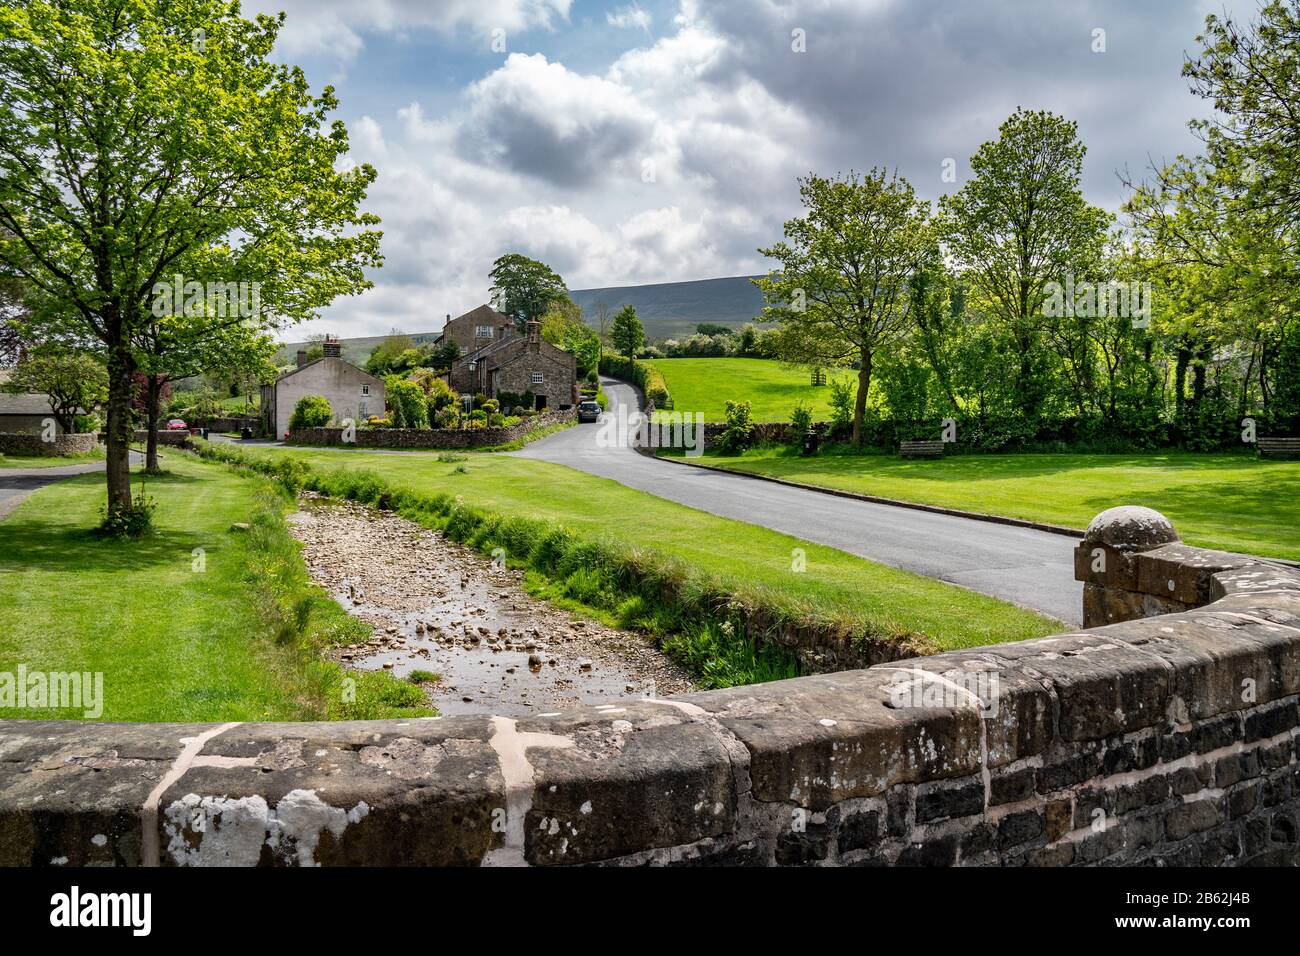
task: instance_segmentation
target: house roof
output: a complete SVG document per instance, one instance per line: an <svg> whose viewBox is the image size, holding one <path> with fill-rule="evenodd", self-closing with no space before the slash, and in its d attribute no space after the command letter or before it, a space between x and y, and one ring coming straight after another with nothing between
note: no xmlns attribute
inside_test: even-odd
<svg viewBox="0 0 1300 956"><path fill-rule="evenodd" d="M576 359L570 354L543 340L541 342L542 350L548 357L558 361L569 360L576 367ZM503 368L520 360L531 354L527 349L506 358L495 366L494 369Z"/></svg>
<svg viewBox="0 0 1300 956"><path fill-rule="evenodd" d="M274 383L278 385L282 381L322 362L330 361L345 364L355 369L361 374L375 383L382 384L381 380L360 368L340 358L327 356L312 361L279 375Z"/></svg>
<svg viewBox="0 0 1300 956"><path fill-rule="evenodd" d="M471 318L479 322L493 322L497 324L509 324L513 325L515 321L513 317L499 312L487 304L482 304L452 320L453 322L462 319Z"/></svg>
<svg viewBox="0 0 1300 956"><path fill-rule="evenodd" d="M45 394L41 393L23 393L13 394L0 392L0 415L52 415L51 407Z"/></svg>

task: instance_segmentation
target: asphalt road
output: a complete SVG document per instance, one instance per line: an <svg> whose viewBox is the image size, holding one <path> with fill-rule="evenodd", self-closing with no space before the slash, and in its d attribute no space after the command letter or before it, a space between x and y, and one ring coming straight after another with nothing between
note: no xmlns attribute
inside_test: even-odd
<svg viewBox="0 0 1300 956"><path fill-rule="evenodd" d="M1082 585L1074 580L1070 537L1048 532L856 500L652 459L628 447L601 447L601 425L582 424L538 441L513 454L572 467L703 511L757 525L994 596L1036 610L1074 626L1081 624ZM610 379L603 380L611 415L622 405L633 411L638 407L634 388Z"/></svg>

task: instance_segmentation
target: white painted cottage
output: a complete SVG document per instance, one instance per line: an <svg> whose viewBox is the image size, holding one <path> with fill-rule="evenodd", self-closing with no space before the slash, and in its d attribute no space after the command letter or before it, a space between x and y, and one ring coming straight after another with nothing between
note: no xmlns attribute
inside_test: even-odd
<svg viewBox="0 0 1300 956"><path fill-rule="evenodd" d="M274 384L262 386L261 411L263 426L274 438L283 439L288 432L289 420L299 400L308 395L320 395L330 403L336 426L348 418L359 424L371 416L383 416L386 410L384 385L382 381L341 358L341 347L335 339L323 342L323 358L308 362L305 350L298 352L298 367L280 376Z"/></svg>

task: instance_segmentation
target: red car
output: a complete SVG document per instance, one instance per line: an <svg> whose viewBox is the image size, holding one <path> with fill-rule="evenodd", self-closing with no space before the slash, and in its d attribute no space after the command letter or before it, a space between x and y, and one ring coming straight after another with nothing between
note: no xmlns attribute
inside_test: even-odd
<svg viewBox="0 0 1300 956"><path fill-rule="evenodd" d="M188 427L185 421L181 419L172 419L167 422L167 430L186 430Z"/></svg>

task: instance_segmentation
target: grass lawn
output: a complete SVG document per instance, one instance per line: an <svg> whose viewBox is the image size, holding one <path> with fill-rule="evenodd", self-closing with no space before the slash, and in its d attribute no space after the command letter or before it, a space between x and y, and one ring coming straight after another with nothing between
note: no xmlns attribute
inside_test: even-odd
<svg viewBox="0 0 1300 956"><path fill-rule="evenodd" d="M87 453L67 456L14 456L0 454L0 469L35 468L42 468L91 463L104 460L104 453L101 448Z"/></svg>
<svg viewBox="0 0 1300 956"><path fill-rule="evenodd" d="M659 370L673 399L675 412L703 412L707 421L724 421L726 401L751 401L753 420L757 422L787 422L795 406L802 402L812 409L814 421L830 418L830 386L811 386L809 369L787 367L775 361L745 358L680 358L647 360L646 364ZM828 378L852 378L856 372L828 372Z"/></svg>
<svg viewBox="0 0 1300 956"><path fill-rule="evenodd" d="M103 473L73 477L37 491L0 524L0 672L14 673L21 663L31 672L103 672L104 720L168 721L294 720L339 715L326 696L337 690L343 672L285 637L282 622L268 616L263 582L291 580L302 572L296 548L268 548L266 504L270 500L277 521L285 502L269 495L270 484L173 452L162 459L166 475L148 480L147 494L157 501L154 535L134 541L102 540L87 533L97 522L105 494ZM319 592L313 600L291 586L286 593L309 615L349 624L343 610ZM81 718L82 710L0 710L0 717ZM358 677L357 699L373 689L373 679ZM253 521L252 531L231 531L231 523ZM418 692L403 701L423 700Z"/></svg>
<svg viewBox="0 0 1300 956"><path fill-rule="evenodd" d="M248 454L297 456L320 468L369 469L398 486L425 493L447 493L461 496L467 504L507 513L556 521L575 532L669 554L721 579L785 596L832 617L875 621L884 632L922 634L937 648L947 649L1040 636L1062 630L1060 625L1040 615L982 595L752 525L715 516L558 465L505 456L480 454L453 463L425 453L377 454L364 451L247 448ZM792 571L792 554L799 547L806 553L806 572Z"/></svg>
<svg viewBox="0 0 1300 956"><path fill-rule="evenodd" d="M734 458L710 454L698 461L711 465L879 496L1083 528L1099 512L1120 504L1143 505L1166 514L1185 541L1198 546L1300 560L1300 462L1262 461L1250 455L1167 452L1119 455L1053 454L958 455L938 460L906 460L891 456L828 453L806 459L784 449L767 446Z"/></svg>

